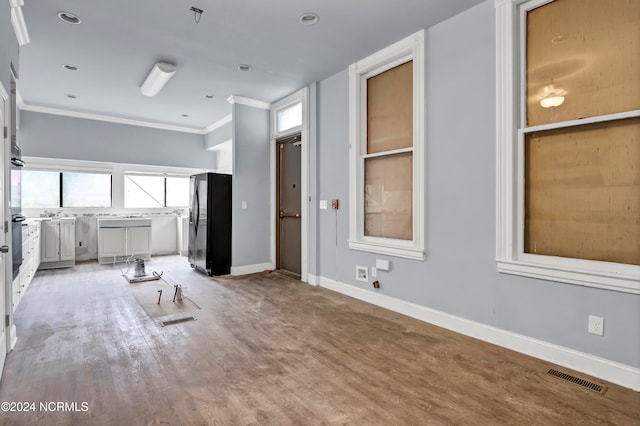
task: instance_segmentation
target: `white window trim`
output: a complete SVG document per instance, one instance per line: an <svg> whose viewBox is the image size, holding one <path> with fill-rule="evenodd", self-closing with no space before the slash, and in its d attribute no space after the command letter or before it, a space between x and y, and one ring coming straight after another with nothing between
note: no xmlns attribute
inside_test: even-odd
<svg viewBox="0 0 640 426"><path fill-rule="evenodd" d="M301 133L301 281L307 282L309 274L309 202L309 166L310 162L309 155L309 88L305 87L272 104L271 109L270 165L271 174L270 185L271 212L270 219L270 256L272 264L276 264L276 225L277 211L276 188L277 183L276 148L276 140L285 136ZM277 112L300 102L302 106L302 124L282 132L277 132Z"/></svg>
<svg viewBox="0 0 640 426"><path fill-rule="evenodd" d="M167 177L187 177L191 175L208 172L212 170L167 166L161 166L120 163L114 163L79 160L58 159L37 157L22 157L26 164L26 170L54 171L59 172L79 172L112 174L112 204L110 208L103 207L99 208L83 207L64 207L54 209L58 211L84 211L88 212L117 211L128 212L136 208L124 208L124 174L159 175ZM139 210L158 212L167 211L173 211L177 209L183 209L186 207L155 207L153 208L139 208ZM32 208L28 214L33 214L44 209Z"/></svg>
<svg viewBox="0 0 640 426"><path fill-rule="evenodd" d="M521 7L529 10L551 1L545 0L495 0L496 14L496 263L499 272L598 288L640 294L640 267L633 265L538 255L523 252L523 205L524 201L523 156L524 132L518 130L524 114L523 79L519 73L523 66L522 54L524 47L524 41L519 32L523 25L520 16ZM601 117L585 120L554 124L554 126L565 126L597 122ZM622 118L640 115L640 110L615 115L606 118ZM526 131L541 130L541 125Z"/></svg>
<svg viewBox="0 0 640 426"><path fill-rule="evenodd" d="M425 117L425 31L422 30L349 66L349 88L350 164L349 199L350 203L349 248L353 249L423 261L425 254ZM413 60L413 220L413 237L412 241L373 237L364 236L364 158L366 151L366 79L409 61Z"/></svg>

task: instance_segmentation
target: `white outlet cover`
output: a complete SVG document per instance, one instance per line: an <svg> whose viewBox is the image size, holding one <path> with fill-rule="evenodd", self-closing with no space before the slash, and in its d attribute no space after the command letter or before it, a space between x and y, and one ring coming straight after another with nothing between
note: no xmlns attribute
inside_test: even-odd
<svg viewBox="0 0 640 426"><path fill-rule="evenodd" d="M363 266L356 266L356 280L364 282L368 282L368 268Z"/></svg>
<svg viewBox="0 0 640 426"><path fill-rule="evenodd" d="M588 320L588 332L595 335L604 336L604 318L600 317L589 315Z"/></svg>

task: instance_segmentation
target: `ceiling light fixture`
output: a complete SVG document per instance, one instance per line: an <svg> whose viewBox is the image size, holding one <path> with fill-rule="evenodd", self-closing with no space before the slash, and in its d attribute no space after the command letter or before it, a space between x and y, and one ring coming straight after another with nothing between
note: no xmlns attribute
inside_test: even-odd
<svg viewBox="0 0 640 426"><path fill-rule="evenodd" d="M22 10L22 6L24 5L24 0L10 0L11 12L10 10L11 19L11 23L17 40L20 46L24 45L30 42L30 40L27 29L26 24Z"/></svg>
<svg viewBox="0 0 640 426"><path fill-rule="evenodd" d="M176 70L175 65L163 62L158 62L153 67L140 88L142 94L149 97L154 96L165 86Z"/></svg>
<svg viewBox="0 0 640 426"><path fill-rule="evenodd" d="M299 19L300 23L304 25L312 25L316 24L319 20L319 18L317 14L313 13L304 13L306 14L301 15Z"/></svg>
<svg viewBox="0 0 640 426"><path fill-rule="evenodd" d="M539 104L544 108L548 108L557 107L561 105L564 101L567 93L564 89L556 88L552 84L542 88L539 93L540 99Z"/></svg>
<svg viewBox="0 0 640 426"><path fill-rule="evenodd" d="M67 23L72 24L79 24L81 23L81 19L76 15L72 13L63 11L59 11L57 15L61 20Z"/></svg>
<svg viewBox="0 0 640 426"><path fill-rule="evenodd" d="M551 97L547 97L540 100L540 105L544 108L548 108L555 107L559 106L564 102L565 98L564 96L549 96Z"/></svg>
<svg viewBox="0 0 640 426"><path fill-rule="evenodd" d="M79 68L77 66L70 64L65 64L63 67L68 70L77 71Z"/></svg>
<svg viewBox="0 0 640 426"><path fill-rule="evenodd" d="M241 64L239 65L238 65L237 69L244 72L252 70L252 66L248 64Z"/></svg>

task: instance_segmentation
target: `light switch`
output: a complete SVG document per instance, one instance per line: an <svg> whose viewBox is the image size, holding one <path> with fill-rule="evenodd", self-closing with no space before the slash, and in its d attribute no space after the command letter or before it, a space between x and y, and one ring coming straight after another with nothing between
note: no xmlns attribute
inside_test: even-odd
<svg viewBox="0 0 640 426"><path fill-rule="evenodd" d="M319 203L319 208L322 209L327 209L328 207L328 201L326 200L320 200Z"/></svg>
<svg viewBox="0 0 640 426"><path fill-rule="evenodd" d="M241 208L243 209L247 209L247 203L246 201L242 201L241 204Z"/></svg>

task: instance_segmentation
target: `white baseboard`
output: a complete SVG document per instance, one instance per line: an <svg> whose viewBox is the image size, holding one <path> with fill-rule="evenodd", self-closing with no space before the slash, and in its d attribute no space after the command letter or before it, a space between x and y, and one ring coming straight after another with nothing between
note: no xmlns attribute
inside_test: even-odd
<svg viewBox="0 0 640 426"><path fill-rule="evenodd" d="M271 262L264 263L251 265L237 266L232 266L230 271L231 275L236 276L251 274L265 271L266 270L275 270L275 265Z"/></svg>
<svg viewBox="0 0 640 426"><path fill-rule="evenodd" d="M553 363L635 390L640 392L640 369L561 346L473 321L394 298L320 276L315 278L320 286L358 299L417 319L465 335Z"/></svg>
<svg viewBox="0 0 640 426"><path fill-rule="evenodd" d="M315 275L309 273L307 277L307 283L313 286L318 286L320 283L319 277Z"/></svg>

